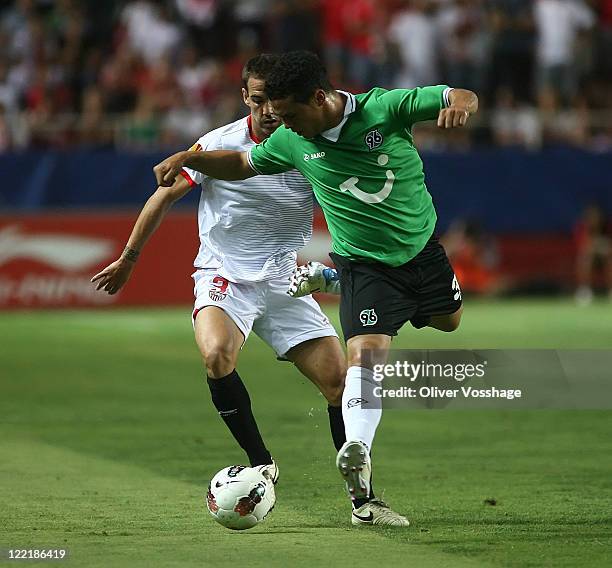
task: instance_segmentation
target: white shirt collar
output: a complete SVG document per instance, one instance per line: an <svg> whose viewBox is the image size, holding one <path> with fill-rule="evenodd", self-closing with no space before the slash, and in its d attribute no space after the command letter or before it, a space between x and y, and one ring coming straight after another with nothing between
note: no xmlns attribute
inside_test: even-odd
<svg viewBox="0 0 612 568"><path fill-rule="evenodd" d="M342 121L334 127L320 133L321 136L332 142L337 142L339 138L341 131L349 116L352 113L356 110L356 100L354 94L344 91L339 90L337 91L347 97Z"/></svg>

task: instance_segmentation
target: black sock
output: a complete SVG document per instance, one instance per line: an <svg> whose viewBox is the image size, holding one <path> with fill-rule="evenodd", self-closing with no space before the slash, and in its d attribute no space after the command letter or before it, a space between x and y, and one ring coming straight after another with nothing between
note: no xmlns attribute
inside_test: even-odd
<svg viewBox="0 0 612 568"><path fill-rule="evenodd" d="M234 369L229 375L218 379L207 378L213 403L237 442L246 453L252 466L272 463L272 458L263 441L252 412L250 398L247 390L235 369Z"/></svg>
<svg viewBox="0 0 612 568"><path fill-rule="evenodd" d="M345 430L342 412L342 407L335 407L328 404L328 410L330 427L335 448L339 451L346 441ZM375 498L372 483L372 475L370 478L370 494L369 498L357 499L353 500L353 507L356 509L360 507L364 504Z"/></svg>
<svg viewBox="0 0 612 568"><path fill-rule="evenodd" d="M337 451L339 451L346 441L345 430L342 412L342 407L335 407L328 404L328 409L330 429L334 445Z"/></svg>

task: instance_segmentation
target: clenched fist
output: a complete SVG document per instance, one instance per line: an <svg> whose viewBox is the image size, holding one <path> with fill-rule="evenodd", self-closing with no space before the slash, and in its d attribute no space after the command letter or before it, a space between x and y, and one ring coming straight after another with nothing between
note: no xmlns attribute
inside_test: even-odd
<svg viewBox="0 0 612 568"><path fill-rule="evenodd" d="M465 125L471 113L465 108L457 107L452 105L441 110L438 117L437 124L438 127L447 129L452 128L461 127Z"/></svg>
<svg viewBox="0 0 612 568"><path fill-rule="evenodd" d="M167 158L155 166L153 169L158 186L167 187L171 187L174 183L176 178L181 172L187 152L179 152Z"/></svg>

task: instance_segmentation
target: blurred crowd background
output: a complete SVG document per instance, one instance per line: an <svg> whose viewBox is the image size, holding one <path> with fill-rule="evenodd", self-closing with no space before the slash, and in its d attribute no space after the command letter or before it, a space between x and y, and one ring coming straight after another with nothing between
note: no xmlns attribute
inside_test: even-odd
<svg viewBox="0 0 612 568"><path fill-rule="evenodd" d="M612 147L612 0L48 0L0 0L0 151L27 148L62 148L80 146L143 150L190 145L201 133L245 114L240 97L240 70L245 60L258 52L309 49L321 54L337 87L361 92L375 85L392 88L444 83L474 90L480 95L482 111L472 129L442 136L430 127L417 132L422 149L460 149L494 144L537 149L549 145L572 145L603 152Z"/></svg>
<svg viewBox="0 0 612 568"><path fill-rule="evenodd" d="M257 53L309 49L321 54L335 86L360 93L373 86L412 88L419 85L447 84L477 91L481 107L468 128L442 132L433 123L416 125L414 135L425 162L428 184L435 192L440 232L464 291L483 294L575 292L578 303L590 303L596 290L612 291L612 0L0 0L0 168L6 176L0 191L0 210L9 214L0 224L0 249L24 250L71 220L79 237L108 233L112 225L119 252L132 223L131 215L119 222L111 214L94 222L80 213L139 208L152 191L151 166L168 153L187 148L205 132L247 114L240 92L243 63ZM35 296L44 305L94 304L88 272L75 276L74 269L53 278L32 275L28 262L4 266L0 257L0 305L33 305L31 290L64 290L64 296ZM150 289L144 283L120 302L141 302ZM164 239L174 244L184 237L182 217ZM325 261L327 246L303 253ZM318 210L317 236L325 240L325 225ZM183 206L195 206L197 191L182 200ZM185 289L180 299L188 302L192 290ZM152 256L169 257L162 248ZM181 247L191 252L190 239ZM11 212L21 212L18 222Z"/></svg>

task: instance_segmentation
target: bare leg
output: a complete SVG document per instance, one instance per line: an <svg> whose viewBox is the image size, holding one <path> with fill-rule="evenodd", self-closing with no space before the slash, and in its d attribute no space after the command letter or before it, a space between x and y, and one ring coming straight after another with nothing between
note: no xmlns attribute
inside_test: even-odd
<svg viewBox="0 0 612 568"><path fill-rule="evenodd" d="M236 441L248 456L251 466L271 464L272 458L263 441L251 408L251 401L247 390L235 368L239 353L244 337L232 319L221 309L213 306L209 306L202 309L196 316L195 327L196 342L204 359L208 375L207 381L214 405Z"/></svg>
<svg viewBox="0 0 612 568"><path fill-rule="evenodd" d="M302 374L314 383L332 406L340 406L346 372L345 357L338 339L330 336L308 340L294 347L287 353L286 357L295 364Z"/></svg>
<svg viewBox="0 0 612 568"><path fill-rule="evenodd" d="M209 378L220 378L226 376L234 370L244 338L239 329L229 316L222 309L212 306L207 306L198 312L195 322L195 338L205 364Z"/></svg>
<svg viewBox="0 0 612 568"><path fill-rule="evenodd" d="M443 331L447 332L451 332L455 330L459 327L463 310L461 306L458 310L451 314L445 315L436 316L432 316L428 325L430 327Z"/></svg>

